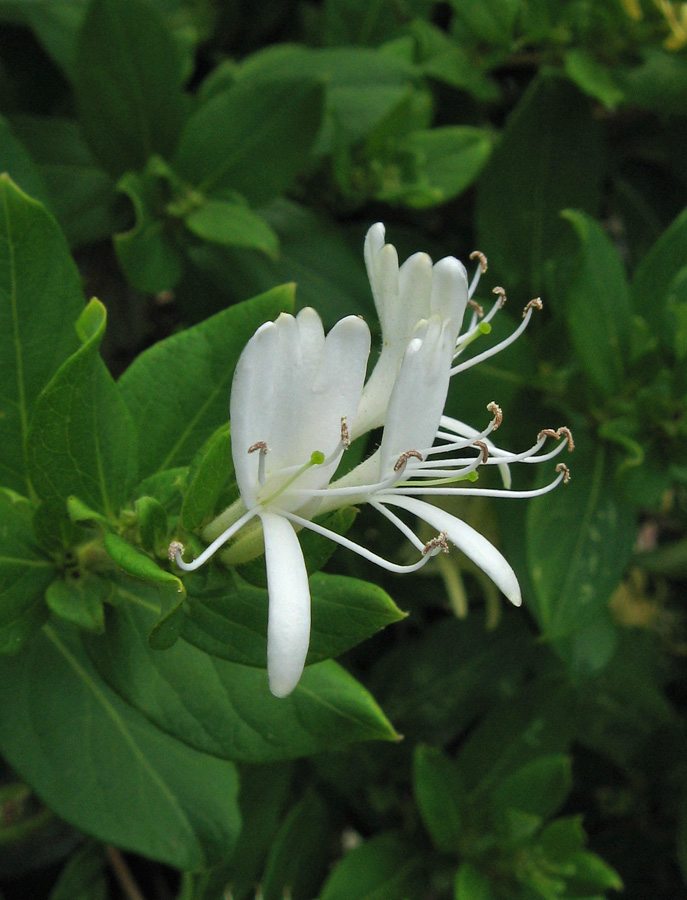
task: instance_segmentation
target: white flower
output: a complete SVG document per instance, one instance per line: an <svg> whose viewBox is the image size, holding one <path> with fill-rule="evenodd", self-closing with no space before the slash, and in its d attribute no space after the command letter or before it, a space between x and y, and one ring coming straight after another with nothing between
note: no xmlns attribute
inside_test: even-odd
<svg viewBox="0 0 687 900"><path fill-rule="evenodd" d="M442 414L451 376L473 362L454 363L462 351L479 333L478 310L464 336L458 337L469 295L465 269L450 257L434 265L423 253L414 255L399 269L394 248L383 244L384 229L379 225L370 230L366 244L366 258L383 332L383 348L372 376L364 387L370 337L367 325L357 317L343 318L325 338L319 315L309 308L294 317L285 314L258 329L246 346L238 362L231 392L232 448L240 499L205 531L211 543L192 563L182 561L183 548L175 541L169 552L183 570L194 570L236 535L234 562L241 559L241 541L254 544L260 530L248 523L257 518L262 529L269 592L268 669L270 689L279 698L288 695L298 683L307 655L310 630L310 599L308 576L297 533L302 528L311 529L395 573L416 571L451 542L482 568L515 605L522 603L517 578L507 561L489 541L457 517L423 500L419 496L475 494L532 497L550 490L567 477L567 467L558 464L559 475L545 488L529 491L472 488L466 484L480 466L499 465L508 478L508 464L519 462L538 463L552 458L566 446L563 441L550 454L541 452L548 437L570 437L567 429L543 431L532 448L518 455L497 448L489 437L501 422L501 410L490 403L491 421L481 432ZM418 561L407 566L394 563L313 521L314 517L346 505L369 503L386 518L419 550ZM340 480L330 483L352 436L384 423L381 445L372 455ZM424 544L392 507L424 520L440 534ZM494 348L472 359L484 358L499 348Z"/></svg>

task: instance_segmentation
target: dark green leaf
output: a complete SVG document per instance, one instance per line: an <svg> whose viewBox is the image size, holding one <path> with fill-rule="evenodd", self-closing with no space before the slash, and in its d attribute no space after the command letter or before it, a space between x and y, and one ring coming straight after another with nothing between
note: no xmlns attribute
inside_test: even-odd
<svg viewBox="0 0 687 900"><path fill-rule="evenodd" d="M87 842L83 847L79 848L64 867L50 896L49 900L107 900L107 881L105 873L105 856L103 847L94 842Z"/></svg>
<svg viewBox="0 0 687 900"><path fill-rule="evenodd" d="M544 281L544 263L554 252L565 232L565 226L559 216L561 209L573 206L594 214L598 208L604 156L600 125L592 115L589 101L568 82L556 77L540 76L529 88L508 120L503 136L480 180L477 201L478 244L487 254L493 268L507 276L507 289L517 288L533 297L541 293Z"/></svg>
<svg viewBox="0 0 687 900"><path fill-rule="evenodd" d="M71 630L47 626L42 634L21 657L0 660L0 747L6 759L55 813L76 827L107 842L183 869L199 870L222 860L238 835L240 824L237 801L238 781L233 764L196 750L164 733L115 694L95 671Z"/></svg>
<svg viewBox="0 0 687 900"><path fill-rule="evenodd" d="M8 175L19 188L38 201L45 204L48 198L46 186L33 159L27 150L13 132L4 117L0 116L0 170Z"/></svg>
<svg viewBox="0 0 687 900"><path fill-rule="evenodd" d="M231 451L231 438L230 423L226 423L217 430L206 442L199 452L189 475L189 483L184 498L180 518L183 528L192 532L204 524L215 514L218 500L230 482L234 479L234 469Z"/></svg>
<svg viewBox="0 0 687 900"><path fill-rule="evenodd" d="M139 535L142 548L151 553L156 553L167 548L162 546L167 543L167 515L164 507L155 497L143 496L136 500L135 507L138 523Z"/></svg>
<svg viewBox="0 0 687 900"><path fill-rule="evenodd" d="M93 299L77 321L77 331L81 332L84 343L60 368L37 400L27 446L29 473L34 488L42 499L66 499L73 494L109 518L114 516L128 497L130 489L135 480L136 460L133 451L136 445L133 423L119 392L98 352L105 328L106 310L98 301Z"/></svg>
<svg viewBox="0 0 687 900"><path fill-rule="evenodd" d="M224 311L196 326L160 342L139 356L124 374L119 382L122 394L140 433L146 437L139 445L139 463L141 474L147 476L157 471L188 463L207 438L228 419L230 387L236 362L245 344L260 324L293 307L294 285L285 285Z"/></svg>
<svg viewBox="0 0 687 900"><path fill-rule="evenodd" d="M620 258L615 247L600 225L584 213L567 209L562 216L574 227L579 244L578 255L566 271L567 276L560 289L565 298L565 309L569 332L577 357L585 373L596 387L606 395L615 396L622 386L624 373L628 360L631 325L631 310L628 284Z"/></svg>
<svg viewBox="0 0 687 900"><path fill-rule="evenodd" d="M613 75L613 71L598 61L591 53L579 48L575 48L568 51L565 56L564 65L565 71L569 78L583 91L590 96L602 102L608 109L612 110L624 101L624 94L618 85Z"/></svg>
<svg viewBox="0 0 687 900"><path fill-rule="evenodd" d="M87 638L88 655L107 682L128 703L164 731L196 749L223 758L252 762L274 761L339 747L356 740L396 740L395 732L371 696L345 671L330 661L307 667L298 687L287 699L277 699L269 693L266 671L213 658L182 640L163 652L151 650L146 639L158 615L150 601L160 593L133 582L122 596L131 602L113 611L105 636ZM189 686L202 685L202 690L189 690Z"/></svg>
<svg viewBox="0 0 687 900"><path fill-rule="evenodd" d="M89 7L78 38L74 63L74 86L81 123L86 137L96 158L112 175L117 176L128 170L141 170L152 154L170 155L174 149L183 123L184 107L181 89L184 75L182 57L158 10L144 0L93 0Z"/></svg>
<svg viewBox="0 0 687 900"><path fill-rule="evenodd" d="M0 488L0 654L16 653L44 622L48 614L44 599L45 590L57 574L55 567L36 545L32 525L33 509L28 501L9 491Z"/></svg>
<svg viewBox="0 0 687 900"><path fill-rule="evenodd" d="M419 744L414 755L413 782L416 801L424 823L438 849L449 854L457 855L461 830L464 825L464 817L466 796L456 765L439 749Z"/></svg>
<svg viewBox="0 0 687 900"><path fill-rule="evenodd" d="M488 876L469 862L462 862L457 871L454 886L454 900L496 900L496 896L492 890Z"/></svg>
<svg viewBox="0 0 687 900"><path fill-rule="evenodd" d="M323 88L320 80L291 77L278 81L256 83L246 79L214 97L190 118L181 138L174 164L180 175L213 199L229 192L238 192L252 205L262 205L285 191L306 166L321 122L323 101Z"/></svg>
<svg viewBox="0 0 687 900"><path fill-rule="evenodd" d="M494 811L498 817L509 809L515 809L545 819L555 814L563 803L572 788L571 762L569 757L561 754L539 757L510 773L498 786L493 797Z"/></svg>
<svg viewBox="0 0 687 900"><path fill-rule="evenodd" d="M414 900L424 895L423 860L416 849L396 833L380 833L353 850L337 865L320 894L320 900L400 900Z"/></svg>
<svg viewBox="0 0 687 900"><path fill-rule="evenodd" d="M598 855L585 850L579 850L572 857L570 861L575 869L575 874L569 881L569 889L577 894L586 896L593 892L604 892L610 889L617 891L623 890L623 882L618 873Z"/></svg>
<svg viewBox="0 0 687 900"><path fill-rule="evenodd" d="M184 218L184 223L189 230L203 240L225 246L247 248L261 251L271 258L277 258L279 250L279 242L276 234L263 218L243 205L223 200L209 199Z"/></svg>
<svg viewBox="0 0 687 900"><path fill-rule="evenodd" d="M79 273L70 256L65 240L51 216L36 202L27 197L5 176L0 176L0 392L0 474L4 485L28 494L25 456L29 425L35 399L63 362L79 346L73 323L83 309L83 297Z"/></svg>
<svg viewBox="0 0 687 900"><path fill-rule="evenodd" d="M64 577L59 578L50 584L46 591L45 598L48 606L56 615L77 626L96 633L103 633L105 628L104 613L104 601L113 593L114 587L108 582L88 573L81 573L75 569Z"/></svg>

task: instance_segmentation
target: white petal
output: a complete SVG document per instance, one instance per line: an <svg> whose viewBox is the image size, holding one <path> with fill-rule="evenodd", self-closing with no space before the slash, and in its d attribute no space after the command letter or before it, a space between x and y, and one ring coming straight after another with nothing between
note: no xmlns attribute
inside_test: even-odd
<svg viewBox="0 0 687 900"><path fill-rule="evenodd" d="M278 697L285 697L296 687L304 667L309 644L311 605L308 577L302 552L295 530L289 521L275 513L263 512L259 515L263 526L269 599L267 667L271 693Z"/></svg>
<svg viewBox="0 0 687 900"><path fill-rule="evenodd" d="M449 540L489 576L496 585L515 606L521 606L522 600L519 584L513 569L500 552L482 535L466 523L444 510L416 498L389 493L385 493L378 498L385 503L395 505L407 510L426 522L439 532L445 532Z"/></svg>
<svg viewBox="0 0 687 900"><path fill-rule="evenodd" d="M461 262L454 257L447 257L434 264L431 291L431 314L438 314L444 319L452 317L456 338L460 331L468 299L468 281L466 269Z"/></svg>

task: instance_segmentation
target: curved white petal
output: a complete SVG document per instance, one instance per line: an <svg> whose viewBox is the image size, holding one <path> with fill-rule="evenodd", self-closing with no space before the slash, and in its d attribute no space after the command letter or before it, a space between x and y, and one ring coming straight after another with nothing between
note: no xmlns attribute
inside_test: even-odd
<svg viewBox="0 0 687 900"><path fill-rule="evenodd" d="M269 512L260 512L263 527L269 599L267 666L270 689L276 697L285 697L296 687L304 667L309 644L310 632L311 603L307 572L301 548L295 530L289 521L280 515Z"/></svg>
<svg viewBox="0 0 687 900"><path fill-rule="evenodd" d="M384 493L377 498L383 502L403 508L426 522L439 532L445 532L449 540L489 576L496 585L515 606L520 606L522 602L521 591L513 569L497 548L492 545L486 538L466 523L446 511L417 498L388 493Z"/></svg>
<svg viewBox="0 0 687 900"><path fill-rule="evenodd" d="M445 257L437 262L433 268L431 291L431 313L440 315L443 319L452 318L454 327L454 342L460 330L468 300L468 279L466 270L463 264L454 257Z"/></svg>

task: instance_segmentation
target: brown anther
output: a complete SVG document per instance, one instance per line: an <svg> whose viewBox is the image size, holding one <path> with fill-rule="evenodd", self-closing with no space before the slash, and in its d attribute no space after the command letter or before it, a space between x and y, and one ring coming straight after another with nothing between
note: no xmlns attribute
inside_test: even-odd
<svg viewBox="0 0 687 900"><path fill-rule="evenodd" d="M268 448L266 442L262 441L258 441L249 447L247 452L250 454L256 451L268 452Z"/></svg>
<svg viewBox="0 0 687 900"><path fill-rule="evenodd" d="M574 449L574 440L571 432L567 427L563 426L556 430L550 429L544 429L537 435L537 441L539 441L545 436L553 437L555 440L560 440L562 436L566 438L568 445L568 449L571 453Z"/></svg>
<svg viewBox="0 0 687 900"><path fill-rule="evenodd" d="M484 312L483 307L473 300L468 300L468 305L473 308L477 315L480 319L484 316Z"/></svg>
<svg viewBox="0 0 687 900"><path fill-rule="evenodd" d="M347 417L343 416L341 419L341 442L346 449L351 445L350 436L347 421Z"/></svg>
<svg viewBox="0 0 687 900"><path fill-rule="evenodd" d="M447 532L441 532L440 534L426 543L423 549L423 555L426 555L439 548L443 553L449 553L449 547L447 539Z"/></svg>
<svg viewBox="0 0 687 900"><path fill-rule="evenodd" d="M526 316L530 309L534 309L535 308L539 310L543 310L543 304L541 298L534 298L526 305L523 311L523 318Z"/></svg>
<svg viewBox="0 0 687 900"><path fill-rule="evenodd" d="M479 260L481 274L483 274L487 271L488 265L487 258L485 254L480 251L473 251L470 255L469 259L473 260L475 259Z"/></svg>
<svg viewBox="0 0 687 900"><path fill-rule="evenodd" d="M394 466L394 471L398 472L404 468L409 458L413 457L418 459L422 462L423 456L416 450L409 450L400 455Z"/></svg>
<svg viewBox="0 0 687 900"><path fill-rule="evenodd" d="M180 555L183 555L184 549L184 545L179 541L175 540L170 543L168 550L168 554L170 561L175 561L177 551Z"/></svg>
<svg viewBox="0 0 687 900"><path fill-rule="evenodd" d="M489 453L488 448L485 442L478 440L473 442L473 446L477 447L481 450L482 456L482 462L486 463L489 457Z"/></svg>
<svg viewBox="0 0 687 900"><path fill-rule="evenodd" d="M492 293L498 295L499 308L505 304L507 299L505 290L502 286L497 286L493 288Z"/></svg>
<svg viewBox="0 0 687 900"><path fill-rule="evenodd" d="M556 472L564 472L563 479L563 483L565 484L569 483L570 479L570 472L567 466L563 463L559 463L556 467Z"/></svg>
<svg viewBox="0 0 687 900"><path fill-rule="evenodd" d="M503 413L501 409L496 402L492 401L487 406L487 410L491 412L494 418L493 429L494 431L498 429L502 422L503 418Z"/></svg>

